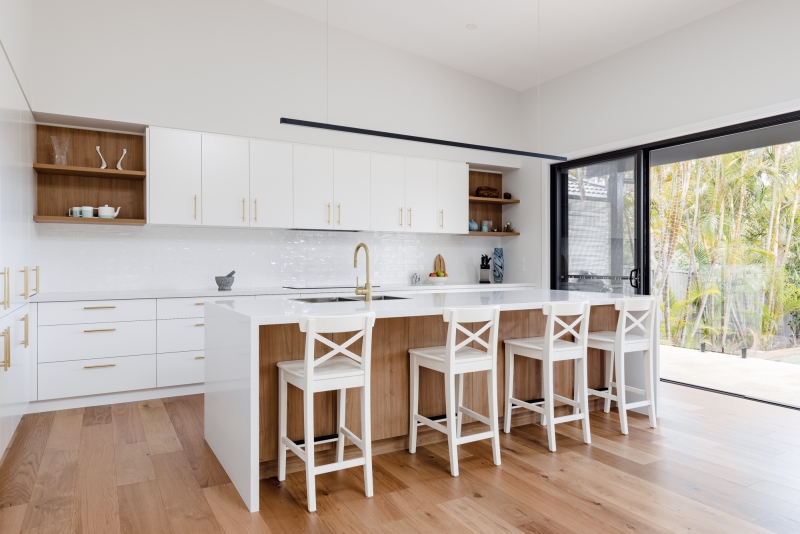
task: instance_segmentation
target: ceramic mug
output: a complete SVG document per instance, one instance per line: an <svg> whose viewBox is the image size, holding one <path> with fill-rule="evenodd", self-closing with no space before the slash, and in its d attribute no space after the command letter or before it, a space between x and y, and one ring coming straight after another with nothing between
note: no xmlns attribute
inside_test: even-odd
<svg viewBox="0 0 800 534"><path fill-rule="evenodd" d="M93 218L94 208L90 206L83 206L81 209L81 217L86 218Z"/></svg>
<svg viewBox="0 0 800 534"><path fill-rule="evenodd" d="M68 213L70 217L81 217L82 213L82 208L80 207L74 207L70 208Z"/></svg>

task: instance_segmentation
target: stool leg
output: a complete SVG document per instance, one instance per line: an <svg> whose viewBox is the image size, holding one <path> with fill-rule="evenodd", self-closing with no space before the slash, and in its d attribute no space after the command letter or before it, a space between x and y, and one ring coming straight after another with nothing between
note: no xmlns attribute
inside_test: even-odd
<svg viewBox="0 0 800 534"><path fill-rule="evenodd" d="M542 373L543 381L542 394L546 401L546 393L544 385L545 364L544 360L540 360L542 364ZM540 421L540 425L546 427L547 425L547 417L546 413L542 413ZM543 400L541 407L546 411L546 405ZM551 372L552 374L552 367Z"/></svg>
<svg viewBox="0 0 800 534"><path fill-rule="evenodd" d="M580 389L581 369L578 360L573 360L573 401L580 403ZM577 414L581 411L579 406L573 406L572 411L573 415Z"/></svg>
<svg viewBox="0 0 800 534"><path fill-rule="evenodd" d="M456 405L457 429L457 437L460 438L462 434L462 425L463 415L461 411L461 408L463 404L463 393L464 389L463 384L464 380L464 373L457 375L456 386L456 400L457 398Z"/></svg>
<svg viewBox="0 0 800 534"><path fill-rule="evenodd" d="M367 498L373 497L372 455L371 438L371 425L370 378L368 375L365 380L365 384L361 389L361 413L363 452L365 461L364 468L365 494Z"/></svg>
<svg viewBox="0 0 800 534"><path fill-rule="evenodd" d="M609 351L604 351L606 368L606 377L605 382L606 392L610 397L605 398L604 405L604 413L610 413L611 401L610 396L612 393L611 384L613 377L614 366L613 364L614 360L613 356L613 352Z"/></svg>
<svg viewBox="0 0 800 534"><path fill-rule="evenodd" d="M283 482L286 478L286 456L287 448L283 442L283 438L287 436L287 384L283 370L279 370L279 421L278 444L278 480Z"/></svg>
<svg viewBox="0 0 800 534"><path fill-rule="evenodd" d="M455 376L451 374L445 373L445 390L447 430L448 444L451 467L451 474L455 477L459 476L458 467L457 438L456 434L457 418L455 411Z"/></svg>
<svg viewBox="0 0 800 534"><path fill-rule="evenodd" d="M344 459L345 435L341 430L345 425L346 415L345 417L346 407L346 389L339 390L338 399L338 412L337 431L338 435L337 448L337 462L342 462Z"/></svg>
<svg viewBox="0 0 800 534"><path fill-rule="evenodd" d="M514 385L514 356L513 351L506 346L505 351L505 401L504 430L505 433L510 433L512 414L512 406L511 399L513 395Z"/></svg>
<svg viewBox="0 0 800 534"><path fill-rule="evenodd" d="M582 424L584 443L589 444L591 443L589 416L588 388L587 356L575 361L576 368L579 368L579 382L578 386L579 388L577 396L580 404L580 410L583 415Z"/></svg>
<svg viewBox="0 0 800 534"><path fill-rule="evenodd" d="M648 410L650 425L653 428L657 428L657 424L655 408L654 395L653 372L653 366L652 351L648 350L643 352L645 379L645 391L647 399L650 403Z"/></svg>
<svg viewBox="0 0 800 534"><path fill-rule="evenodd" d="M497 376L496 365L487 374L489 402L489 412L490 428L492 432L492 444L493 460L495 465L501 465L499 437L498 405L497 400Z"/></svg>
<svg viewBox="0 0 800 534"><path fill-rule="evenodd" d="M621 428L621 432L624 436L628 434L626 390L625 368L624 363L625 353L620 350L614 352L615 361L617 402Z"/></svg>
<svg viewBox="0 0 800 534"><path fill-rule="evenodd" d="M417 363L416 358L412 356L410 363L410 387L409 440L409 452L415 455L417 442L417 423L414 416L418 414L419 374L419 367Z"/></svg>
<svg viewBox="0 0 800 534"><path fill-rule="evenodd" d="M304 393L304 433L306 460L306 479L308 508L309 512L316 512L316 507L315 472L314 471L315 466L314 455L314 415L313 392L307 389Z"/></svg>
<svg viewBox="0 0 800 534"><path fill-rule="evenodd" d="M553 362L549 360L543 361L544 397L544 409L548 421L547 430L549 450L556 453L556 442L554 418L553 375Z"/></svg>

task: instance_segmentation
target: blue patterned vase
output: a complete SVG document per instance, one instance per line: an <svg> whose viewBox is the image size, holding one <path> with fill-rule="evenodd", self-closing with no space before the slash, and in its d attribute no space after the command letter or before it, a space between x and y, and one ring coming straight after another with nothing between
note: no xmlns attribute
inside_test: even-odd
<svg viewBox="0 0 800 534"><path fill-rule="evenodd" d="M502 283L504 275L504 265L503 248L494 248L494 260L492 272L493 274L493 279L495 283Z"/></svg>

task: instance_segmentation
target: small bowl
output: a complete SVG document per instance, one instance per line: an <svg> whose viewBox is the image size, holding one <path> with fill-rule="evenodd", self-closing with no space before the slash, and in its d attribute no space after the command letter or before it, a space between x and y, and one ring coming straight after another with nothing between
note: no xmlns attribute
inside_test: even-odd
<svg viewBox="0 0 800 534"><path fill-rule="evenodd" d="M444 285L449 277L428 277L429 282L430 284L439 285Z"/></svg>
<svg viewBox="0 0 800 534"><path fill-rule="evenodd" d="M216 282L220 291L230 291L235 277L233 276L216 276L215 279Z"/></svg>

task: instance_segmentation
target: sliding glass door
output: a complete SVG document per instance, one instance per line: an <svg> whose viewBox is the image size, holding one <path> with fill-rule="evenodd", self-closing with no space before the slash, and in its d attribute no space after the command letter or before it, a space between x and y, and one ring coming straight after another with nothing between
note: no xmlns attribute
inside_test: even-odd
<svg viewBox="0 0 800 534"><path fill-rule="evenodd" d="M554 166L551 177L553 190L552 223L553 255L551 259L551 281L554 289L635 295L648 293L649 277L643 267L647 234L643 232L644 226L642 222L645 216L642 178L643 152L616 155L613 159L583 160Z"/></svg>

